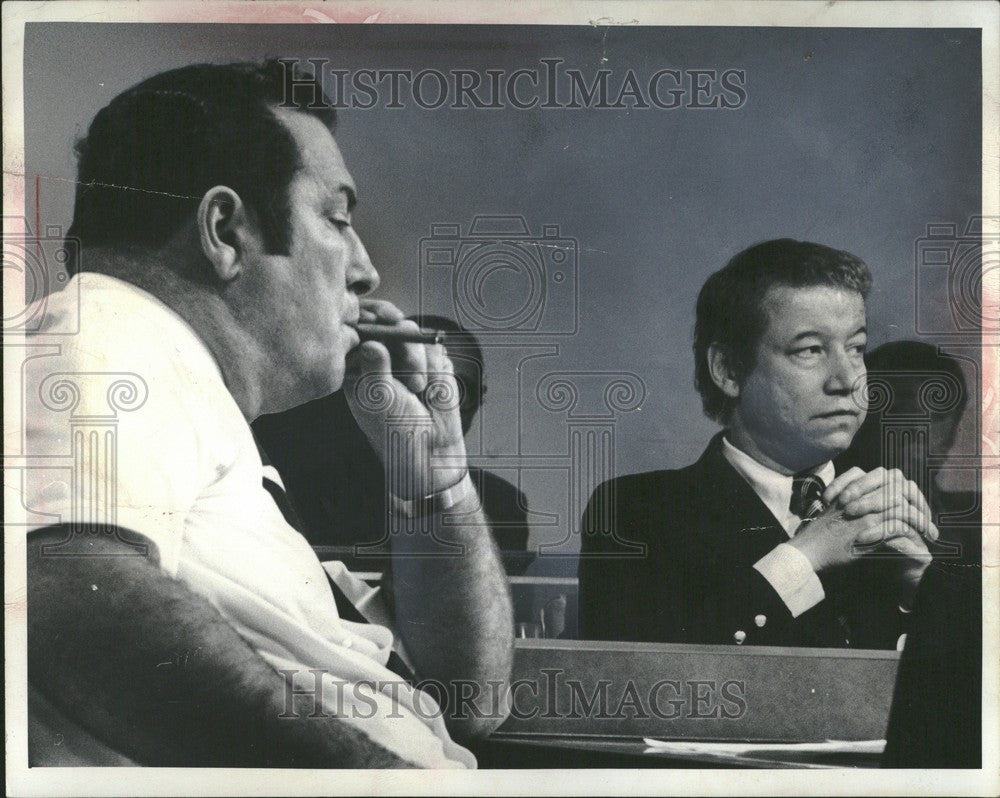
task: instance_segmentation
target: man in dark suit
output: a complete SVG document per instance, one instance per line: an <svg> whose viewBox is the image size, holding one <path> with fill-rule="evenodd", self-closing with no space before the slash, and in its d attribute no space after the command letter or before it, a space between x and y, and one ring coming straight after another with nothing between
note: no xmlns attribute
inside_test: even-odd
<svg viewBox="0 0 1000 798"><path fill-rule="evenodd" d="M695 335L696 381L706 414L724 426L698 461L687 468L621 477L598 486L584 515L580 569L580 621L583 638L671 642L860 647L896 647L915 591L930 560L926 542L937 537L924 496L898 471L852 469L836 476L831 460L849 446L865 415L866 296L872 282L866 265L855 256L820 245L784 239L762 243L740 253L706 282L698 298Z"/></svg>

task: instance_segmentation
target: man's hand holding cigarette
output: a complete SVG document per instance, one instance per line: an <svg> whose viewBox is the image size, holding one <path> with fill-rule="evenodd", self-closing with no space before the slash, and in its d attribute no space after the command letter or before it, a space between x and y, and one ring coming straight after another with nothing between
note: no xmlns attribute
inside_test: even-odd
<svg viewBox="0 0 1000 798"><path fill-rule="evenodd" d="M389 488L396 497L405 500L421 499L448 489L459 483L467 472L465 447L459 411L459 391L448 356L434 331L423 331L388 301L362 299L358 328L361 343L348 354L344 388L346 397L359 425L383 460Z"/></svg>
<svg viewBox="0 0 1000 798"><path fill-rule="evenodd" d="M348 353L343 388L356 420L383 461L393 511L412 520L421 533L391 535L391 552L382 577L397 629L416 666L417 676L447 685L475 683L481 686L471 716L461 713L445 717L450 733L458 741L484 736L497 727L507 712L494 710L487 685L509 680L512 657L511 604L505 576L479 498L468 474L459 407L459 392L449 357L441 343L418 343L406 339L419 334L419 327L390 302L362 299L358 326L376 324L400 331L381 340L364 339Z"/></svg>

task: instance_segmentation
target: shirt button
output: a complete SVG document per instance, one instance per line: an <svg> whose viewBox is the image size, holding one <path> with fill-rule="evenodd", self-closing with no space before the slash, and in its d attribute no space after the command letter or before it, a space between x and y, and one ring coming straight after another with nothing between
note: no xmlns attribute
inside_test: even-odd
<svg viewBox="0 0 1000 798"><path fill-rule="evenodd" d="M758 628L763 628L766 624L767 620L766 616L762 614L759 614L755 616L754 622Z"/></svg>
<svg viewBox="0 0 1000 798"><path fill-rule="evenodd" d="M746 633L741 630L734 632L734 639L737 645L741 645L745 641L746 637Z"/></svg>

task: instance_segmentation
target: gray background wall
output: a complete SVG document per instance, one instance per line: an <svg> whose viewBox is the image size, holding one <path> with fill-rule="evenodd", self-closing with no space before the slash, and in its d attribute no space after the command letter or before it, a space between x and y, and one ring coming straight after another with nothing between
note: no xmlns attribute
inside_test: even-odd
<svg viewBox="0 0 1000 798"><path fill-rule="evenodd" d="M362 193L355 223L384 279L379 294L415 311L420 283L420 242L437 222L468 225L478 214L521 214L536 235L548 224L578 243L576 333L568 336L526 335L485 347L489 396L470 450L512 481L518 473L537 516L532 539L576 551L570 496L574 474L566 468L568 412L545 409L535 390L552 371L635 373L645 389L640 410L614 413L614 473L682 466L697 457L715 427L703 417L692 382L690 343L695 295L705 278L741 248L780 235L808 239L853 251L872 265L876 284L869 306L872 344L916 336L914 245L930 222L966 223L980 208L980 68L978 31L736 28L582 28L403 26L270 26L29 24L25 50L25 137L30 209L34 174L41 175L39 205L42 224L69 225L75 169L70 147L99 109L124 88L157 71L196 61L252 60L267 56L327 59L340 68L539 69L539 59L554 57L589 74L601 67L613 70L612 85L631 67L647 77L660 68L746 70L747 102L736 111L679 109L499 110L384 108L342 111L338 139ZM580 376L577 415L608 413L601 390ZM503 271L486 284L494 303L516 303L521 283ZM937 284L923 287L922 308L945 319L946 298ZM452 298L447 293L423 297L424 311L449 313ZM542 350L550 355L521 361Z"/></svg>

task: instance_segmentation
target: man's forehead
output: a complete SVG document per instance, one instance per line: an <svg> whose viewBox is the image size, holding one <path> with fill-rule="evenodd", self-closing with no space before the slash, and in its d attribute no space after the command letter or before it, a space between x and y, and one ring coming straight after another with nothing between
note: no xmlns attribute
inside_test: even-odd
<svg viewBox="0 0 1000 798"><path fill-rule="evenodd" d="M328 191L334 193L344 193L352 207L356 198L357 190L335 138L333 134L321 120L314 116L293 109L273 108L275 115L291 134L298 148L302 164L302 171L318 182Z"/></svg>
<svg viewBox="0 0 1000 798"><path fill-rule="evenodd" d="M796 335L809 331L836 333L852 333L865 323L865 301L861 294L850 289L827 285L797 286L778 284L770 287L764 295L763 304L769 330L782 335Z"/></svg>

